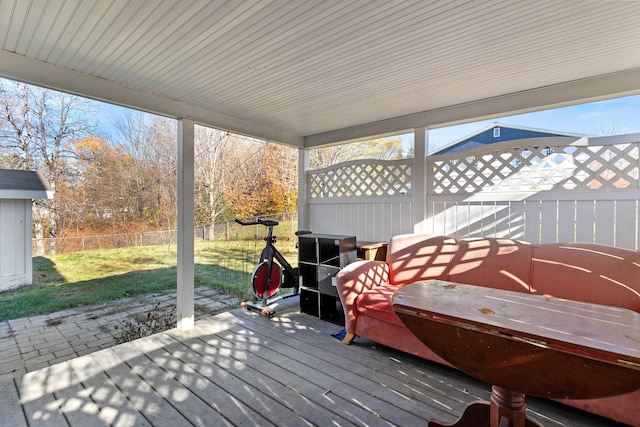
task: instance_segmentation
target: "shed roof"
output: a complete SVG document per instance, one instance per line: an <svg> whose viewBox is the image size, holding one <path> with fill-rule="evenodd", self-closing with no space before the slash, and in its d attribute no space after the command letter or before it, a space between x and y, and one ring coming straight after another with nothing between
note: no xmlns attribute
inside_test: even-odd
<svg viewBox="0 0 640 427"><path fill-rule="evenodd" d="M42 198L49 199L53 198L54 192L45 178L39 173L34 171L22 170L0 169L0 199L38 199Z"/></svg>

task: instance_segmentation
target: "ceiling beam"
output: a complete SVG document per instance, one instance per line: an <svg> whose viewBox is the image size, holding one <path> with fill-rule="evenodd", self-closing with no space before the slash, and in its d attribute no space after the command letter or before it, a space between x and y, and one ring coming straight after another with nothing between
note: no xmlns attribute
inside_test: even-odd
<svg viewBox="0 0 640 427"><path fill-rule="evenodd" d="M281 143L295 147L302 147L304 138L278 129L171 99L133 89L102 79L73 71L5 51L0 50L0 77L35 85L117 105L177 119L186 118L199 124L257 138Z"/></svg>
<svg viewBox="0 0 640 427"><path fill-rule="evenodd" d="M640 68L621 72L548 86L488 99L422 112L337 130L306 136L304 146L310 148L388 135L399 134L419 127L436 128L518 114L636 94L640 94Z"/></svg>

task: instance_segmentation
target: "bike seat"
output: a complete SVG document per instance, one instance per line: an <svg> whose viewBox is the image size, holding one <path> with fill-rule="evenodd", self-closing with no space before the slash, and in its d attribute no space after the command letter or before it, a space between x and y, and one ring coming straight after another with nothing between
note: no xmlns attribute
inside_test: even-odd
<svg viewBox="0 0 640 427"><path fill-rule="evenodd" d="M258 222L263 225L269 227L276 226L280 223L278 221L272 220L261 220Z"/></svg>

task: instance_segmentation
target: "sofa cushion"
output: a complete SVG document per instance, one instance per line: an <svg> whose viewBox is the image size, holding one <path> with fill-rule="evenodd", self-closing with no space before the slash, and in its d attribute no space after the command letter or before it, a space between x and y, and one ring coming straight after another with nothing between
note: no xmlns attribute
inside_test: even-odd
<svg viewBox="0 0 640 427"><path fill-rule="evenodd" d="M398 285L403 285L431 279L438 279L447 280L449 265L456 241L450 237L424 234L405 234L395 236L390 240L387 251L387 262L389 266L389 282Z"/></svg>
<svg viewBox="0 0 640 427"><path fill-rule="evenodd" d="M566 244L547 244L535 246L533 251L532 278L532 291L537 294L592 303L621 307L640 312L640 252L607 246L581 243L568 243Z"/></svg>
<svg viewBox="0 0 640 427"><path fill-rule="evenodd" d="M449 273L449 280L460 283L479 285L498 289L523 292L530 292L531 259L533 246L528 243L507 239L485 238L476 238L474 239L461 239L457 241L457 247L452 258Z"/></svg>
<svg viewBox="0 0 640 427"><path fill-rule="evenodd" d="M389 285L379 286L361 293L355 301L356 309L359 313L367 313L368 316L374 317L384 321L402 326L404 325L392 309L391 300L393 295L401 286L387 284Z"/></svg>

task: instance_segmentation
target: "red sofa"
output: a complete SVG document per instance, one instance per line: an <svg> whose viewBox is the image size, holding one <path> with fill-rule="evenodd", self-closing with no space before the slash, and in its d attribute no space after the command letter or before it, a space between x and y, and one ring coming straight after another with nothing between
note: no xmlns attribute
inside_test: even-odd
<svg viewBox="0 0 640 427"><path fill-rule="evenodd" d="M337 274L336 283L345 314L346 336L343 342L348 343L358 336L437 362L449 365L409 332L392 310L391 298L395 291L406 284L432 279L437 279L556 297L625 308L640 312L640 252L602 245L577 243L535 245L513 240L492 238L460 239L424 234L396 235L390 240L385 261L358 261L349 265ZM583 400L562 400L566 404L634 426L640 426L640 390L632 393L603 399Z"/></svg>

